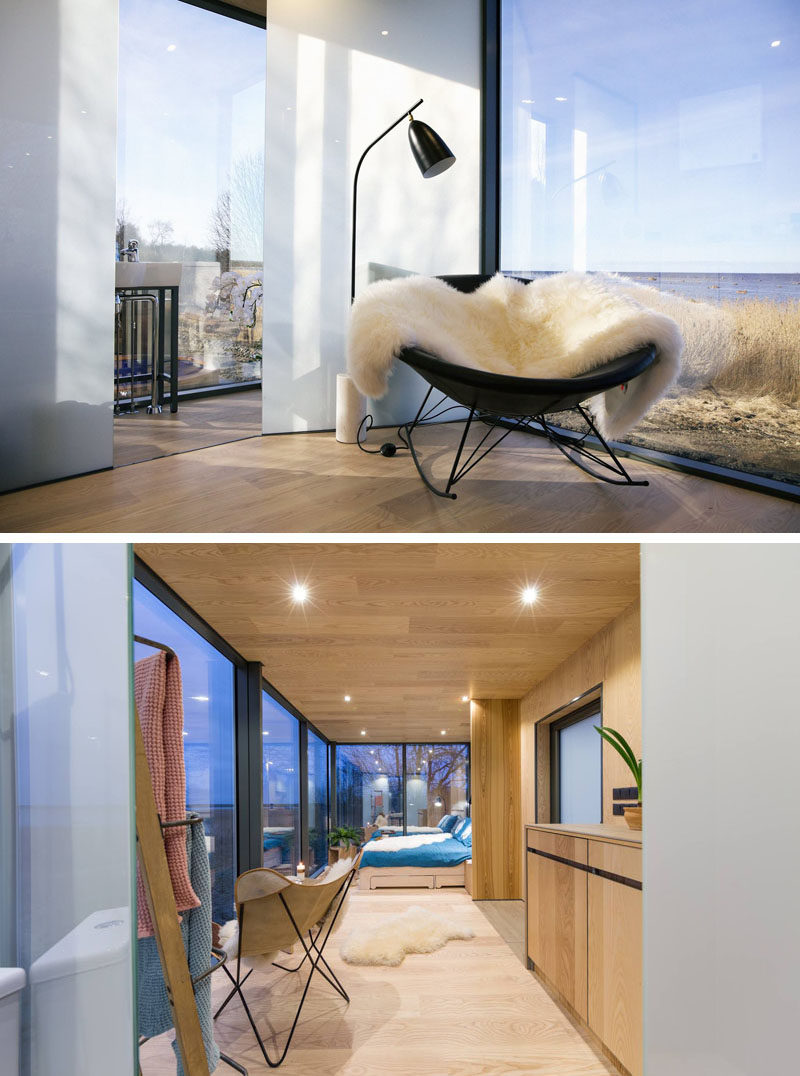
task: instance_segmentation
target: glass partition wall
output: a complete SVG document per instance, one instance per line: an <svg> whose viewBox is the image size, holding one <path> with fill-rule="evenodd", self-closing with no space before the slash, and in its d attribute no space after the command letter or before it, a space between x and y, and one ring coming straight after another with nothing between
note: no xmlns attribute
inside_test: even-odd
<svg viewBox="0 0 800 1076"><path fill-rule="evenodd" d="M469 744L339 744L335 745L336 826L351 826L362 831L367 840L377 829L399 833L412 833L435 828L442 817L450 813L466 816L469 812Z"/></svg>
<svg viewBox="0 0 800 1076"><path fill-rule="evenodd" d="M180 391L261 381L261 309L263 258L265 67L265 29L248 21L175 0L120 0L117 232L118 251L137 240L142 261L180 262L178 365Z"/></svg>
<svg viewBox="0 0 800 1076"><path fill-rule="evenodd" d="M566 270L615 271L642 285L690 325L680 381L627 437L629 444L800 485L800 224L794 181L800 156L796 117L800 78L795 45L800 35L800 6L779 0L692 3L686 0L644 5L633 1L577 0L572 4L501 0L500 269L526 278Z"/></svg>

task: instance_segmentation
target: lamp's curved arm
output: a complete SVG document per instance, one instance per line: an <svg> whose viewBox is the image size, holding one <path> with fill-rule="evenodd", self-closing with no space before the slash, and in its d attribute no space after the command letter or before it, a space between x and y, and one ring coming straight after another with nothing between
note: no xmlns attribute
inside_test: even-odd
<svg viewBox="0 0 800 1076"><path fill-rule="evenodd" d="M418 107L424 102L422 98L408 109L381 134L375 140L369 144L362 154L355 169L353 186L352 221L351 268L351 304L355 296L355 275L356 241L357 197L357 187L359 174L363 161L370 150Z"/></svg>

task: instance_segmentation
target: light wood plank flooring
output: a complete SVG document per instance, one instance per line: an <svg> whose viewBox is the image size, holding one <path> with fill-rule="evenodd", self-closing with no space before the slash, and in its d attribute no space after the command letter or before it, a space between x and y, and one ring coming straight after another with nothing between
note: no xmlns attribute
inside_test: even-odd
<svg viewBox="0 0 800 1076"><path fill-rule="evenodd" d="M523 900L480 900L472 902L483 913L522 964L526 966L525 951L525 905Z"/></svg>
<svg viewBox="0 0 800 1076"><path fill-rule="evenodd" d="M172 415L167 404L161 414L148 415L144 405L134 415L124 414L114 417L114 464L116 468L182 452L191 451L260 435L262 422L261 405L261 393L260 388L202 398L180 400L178 413Z"/></svg>
<svg viewBox="0 0 800 1076"><path fill-rule="evenodd" d="M361 453L356 446L337 443L332 433L258 437L0 496L0 532L120 532L124 533L213 532L478 532L521 533L797 532L800 528L800 505L633 461L629 465L636 477L649 477L651 486L626 488L606 485L585 475L539 438L515 433L461 482L456 502L436 497L423 486L407 453L391 458ZM462 426L457 424L429 427L418 435L423 452L440 478Z"/></svg>
<svg viewBox="0 0 800 1076"><path fill-rule="evenodd" d="M377 893L353 892L341 933L370 928L413 904L422 905L474 928L474 940L454 942L433 954L407 956L399 968L347 966L339 959L336 935L328 948L329 962L352 998L349 1007L324 983L312 987L282 1072L287 1076L472 1076L535 1074L539 1076L607 1076L615 1071L591 1049L537 981L521 964L463 890L384 891ZM304 978L275 971L267 977L254 975L245 987L263 1036L272 1028L282 1046ZM247 1068L251 1076L268 1072L240 1005L234 1000L215 1024L215 1035L222 1050ZM146 1044L141 1051L142 1076L173 1076L176 1065L167 1034ZM213 989L215 999L224 998L227 979L218 971ZM220 1064L218 1076L234 1071ZM273 1057L276 1044L267 1042Z"/></svg>

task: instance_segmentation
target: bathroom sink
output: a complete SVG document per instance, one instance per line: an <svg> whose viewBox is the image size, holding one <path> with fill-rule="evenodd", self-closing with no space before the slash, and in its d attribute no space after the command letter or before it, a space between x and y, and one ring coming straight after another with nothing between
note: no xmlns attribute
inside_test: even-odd
<svg viewBox="0 0 800 1076"><path fill-rule="evenodd" d="M181 279L182 264L177 262L115 262L116 273L115 286L119 288L150 287L162 287L179 286Z"/></svg>

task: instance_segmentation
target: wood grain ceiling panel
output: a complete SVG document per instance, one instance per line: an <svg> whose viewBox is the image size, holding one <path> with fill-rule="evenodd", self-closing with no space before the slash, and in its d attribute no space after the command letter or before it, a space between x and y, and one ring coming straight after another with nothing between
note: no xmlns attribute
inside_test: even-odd
<svg viewBox="0 0 800 1076"><path fill-rule="evenodd" d="M247 659L262 662L265 676L327 735L336 740L457 740L469 737L469 708L460 698L520 698L639 596L639 548L637 544L486 543L139 544L135 553ZM304 606L292 603L289 590L294 582L306 583L311 597ZM531 583L539 587L540 599L529 609L520 604L520 590Z"/></svg>

